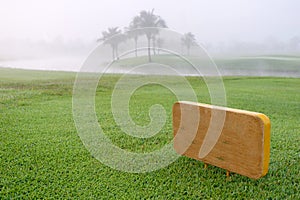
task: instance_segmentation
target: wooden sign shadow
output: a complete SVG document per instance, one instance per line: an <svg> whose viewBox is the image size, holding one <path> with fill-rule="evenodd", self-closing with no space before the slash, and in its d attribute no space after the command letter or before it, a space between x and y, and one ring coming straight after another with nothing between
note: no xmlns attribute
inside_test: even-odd
<svg viewBox="0 0 300 200"><path fill-rule="evenodd" d="M174 104L173 109L173 120L174 142L174 147L177 153L198 160L202 161L206 164L210 164L227 170L239 174L255 179L257 179L267 174L270 154L270 119L265 115L260 113L222 107L199 103L181 101ZM213 113L225 113L223 122L216 120L211 120ZM214 123L222 123L221 129L210 129L214 131L208 131ZM199 114L199 120L193 120L195 113ZM201 156L201 152L204 146L207 153Z"/></svg>

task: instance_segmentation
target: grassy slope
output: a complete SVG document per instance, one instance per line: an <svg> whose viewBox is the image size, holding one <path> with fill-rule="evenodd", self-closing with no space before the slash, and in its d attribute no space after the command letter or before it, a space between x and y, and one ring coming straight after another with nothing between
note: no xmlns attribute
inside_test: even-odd
<svg viewBox="0 0 300 200"><path fill-rule="evenodd" d="M242 198L263 199L272 198L285 199L283 198L299 199L300 169L299 163L300 159L299 145L300 145L299 125L300 107L300 79L276 78L250 78L228 77L224 79L227 94L228 106L262 112L270 117L272 124L271 151L271 160L269 172L267 176L256 181L234 174L229 181L225 179L224 170L209 166L208 170L203 169L203 163L188 158L182 157L166 168L151 173L137 174L132 174L116 171L95 160L84 147L77 134L72 117L72 88L75 75L61 72L46 72L15 70L0 69L0 194L0 198L11 198L24 197L35 198L39 197L48 198L53 197L72 198L113 198L122 199L143 198L180 199L203 198L224 199L237 197ZM160 147L172 138L171 118L168 119L168 124L156 138L143 141L122 135L114 125L109 108L110 96L114 83L118 77L114 76L106 76L100 84L101 86L97 91L97 96L106 97L97 104L100 122L104 124L104 129L114 142L123 148L138 151L150 151ZM168 91L157 86L149 86L136 92L132 98L138 105L138 109L132 110L132 117L142 123L148 120L147 113L149 106L154 102L162 102L166 108L170 118L172 103L176 100ZM199 100L205 102L209 102L208 94L202 81L190 77L190 81L197 91Z"/></svg>
<svg viewBox="0 0 300 200"><path fill-rule="evenodd" d="M270 55L268 56L262 56L234 57L230 58L226 57L224 58L220 57L212 58L218 67L219 70L224 71L228 70L241 71L247 70L254 71L282 72L286 72L287 74L292 73L300 75L300 57L295 56L277 55ZM179 57L167 55L157 55L152 58L154 62L166 64L172 66L183 66L188 65L184 60ZM115 63L123 67L134 65L138 65L147 62L148 58L145 56L141 56L136 58L127 58L121 60ZM202 59L197 57L187 56L183 56L196 65L199 64L200 66L207 62L207 57L203 57L206 59Z"/></svg>

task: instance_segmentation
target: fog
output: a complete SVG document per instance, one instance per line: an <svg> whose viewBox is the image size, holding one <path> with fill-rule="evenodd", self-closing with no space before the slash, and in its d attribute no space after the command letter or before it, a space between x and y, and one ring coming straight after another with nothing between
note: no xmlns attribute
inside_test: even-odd
<svg viewBox="0 0 300 200"><path fill-rule="evenodd" d="M77 71L88 55L97 45L97 39L101 37L101 33L109 27L118 27L122 29L127 26L134 16L138 15L141 10L148 10L155 9L155 14L159 15L164 19L171 30L181 33L191 32L195 35L198 42L205 47L209 54L215 57L226 57L268 55L278 54L283 55L300 55L300 1L294 0L267 0L263 1L255 0L232 0L222 1L214 0L206 1L192 0L188 1L154 0L149 1L127 0L123 1L119 0L84 1L58 0L47 1L33 0L13 0L9 1L1 1L0 14L0 66L7 67Z"/></svg>

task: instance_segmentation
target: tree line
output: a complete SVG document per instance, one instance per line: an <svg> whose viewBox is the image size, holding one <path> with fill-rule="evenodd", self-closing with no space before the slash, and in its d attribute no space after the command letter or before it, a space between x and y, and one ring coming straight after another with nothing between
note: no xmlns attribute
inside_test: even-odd
<svg viewBox="0 0 300 200"><path fill-rule="evenodd" d="M112 56L113 60L119 59L118 51L118 47L120 43L124 42L128 39L133 39L135 46L135 54L136 58L138 55L137 51L138 41L140 37L146 36L147 42L148 61L152 63L151 50L151 46L152 44L153 55L159 54L159 49L162 48L163 43L163 39L159 37L159 28L168 28L166 23L164 19L163 19L158 15L154 14L154 9L150 10L152 11L147 11L143 10L138 15L133 18L128 27L125 27L124 32L118 27L111 27L106 30L102 32L102 37L96 41L101 41L105 44L110 45L112 50ZM182 44L186 47L188 56L190 53L190 48L194 45L196 45L195 35L190 32L183 34L181 40ZM158 48L156 53L156 47Z"/></svg>

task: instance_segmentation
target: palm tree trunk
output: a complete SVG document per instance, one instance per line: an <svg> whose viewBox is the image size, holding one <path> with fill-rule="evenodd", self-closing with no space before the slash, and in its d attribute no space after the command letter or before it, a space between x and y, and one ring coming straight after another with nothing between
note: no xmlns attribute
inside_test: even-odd
<svg viewBox="0 0 300 200"><path fill-rule="evenodd" d="M148 42L148 61L151 62L152 62L150 49L151 39L152 38L147 36Z"/></svg>
<svg viewBox="0 0 300 200"><path fill-rule="evenodd" d="M116 54L116 60L119 60L118 50L118 46L117 44L115 48Z"/></svg>
<svg viewBox="0 0 300 200"><path fill-rule="evenodd" d="M153 36L153 38L152 41L153 39L152 43L153 51L153 55L156 55L155 47L156 48L155 42L155 38Z"/></svg>
<svg viewBox="0 0 300 200"><path fill-rule="evenodd" d="M137 38L135 38L135 57L137 57Z"/></svg>
<svg viewBox="0 0 300 200"><path fill-rule="evenodd" d="M114 46L111 46L112 50L112 59L115 60L115 50Z"/></svg>
<svg viewBox="0 0 300 200"><path fill-rule="evenodd" d="M188 45L187 50L187 55L190 55L190 47Z"/></svg>

